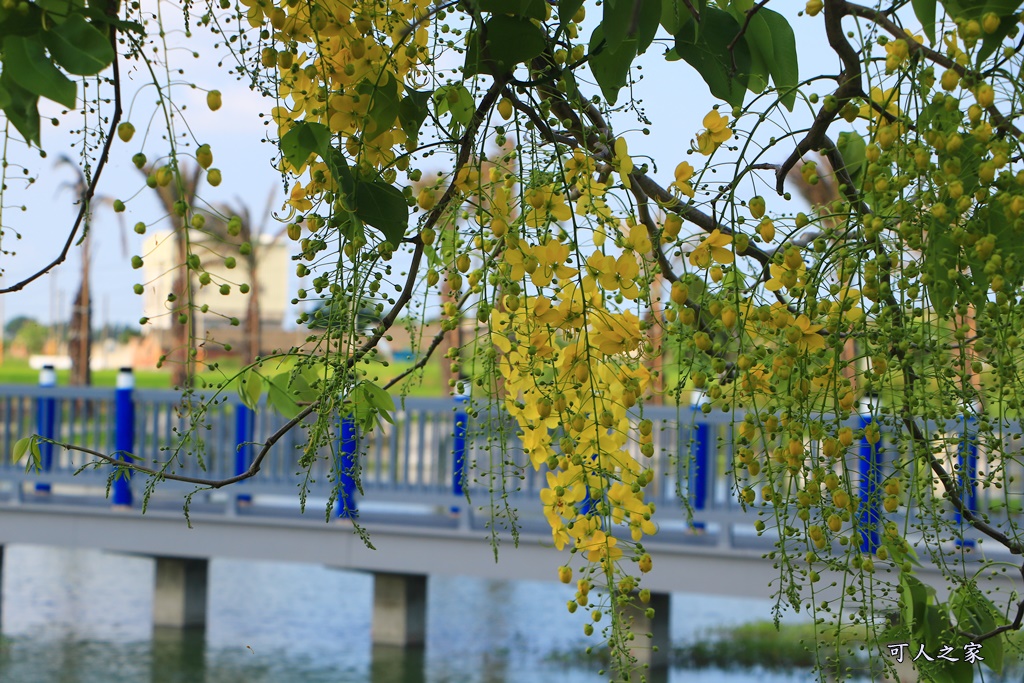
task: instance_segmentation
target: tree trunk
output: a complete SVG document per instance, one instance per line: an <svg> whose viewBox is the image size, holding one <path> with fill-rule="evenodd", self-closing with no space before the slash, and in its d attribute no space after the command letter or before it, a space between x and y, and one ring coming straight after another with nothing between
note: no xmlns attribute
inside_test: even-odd
<svg viewBox="0 0 1024 683"><path fill-rule="evenodd" d="M82 270L81 283L74 299L68 339L68 347L72 365L69 383L74 386L91 386L91 340L92 317L90 283L90 263L91 259L90 246L91 238L87 235L84 242L82 256Z"/></svg>

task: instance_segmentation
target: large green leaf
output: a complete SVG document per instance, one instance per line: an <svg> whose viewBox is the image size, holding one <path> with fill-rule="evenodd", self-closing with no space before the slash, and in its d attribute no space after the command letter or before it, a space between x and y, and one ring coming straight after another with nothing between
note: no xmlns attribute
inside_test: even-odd
<svg viewBox="0 0 1024 683"><path fill-rule="evenodd" d="M399 114L398 86L396 81L390 72L385 71L381 81L377 83L365 81L359 85L358 90L360 96L369 98L370 104L367 115L368 122L364 129L364 135L367 140L371 140L378 135L390 130Z"/></svg>
<svg viewBox="0 0 1024 683"><path fill-rule="evenodd" d="M728 12L712 7L704 7L700 22L688 22L675 37L675 48L678 54L701 74L714 96L736 106L742 106L751 67L750 49L745 40L738 40L730 51L729 46L740 30L740 25Z"/></svg>
<svg viewBox="0 0 1024 683"><path fill-rule="evenodd" d="M50 30L42 34L44 43L55 61L69 73L77 75L94 75L99 73L112 63L115 55L108 39L99 29L87 22L81 14L73 13L63 23L57 24Z"/></svg>
<svg viewBox="0 0 1024 683"><path fill-rule="evenodd" d="M765 25L771 37L773 56L765 59L775 86L780 94L780 101L789 111L793 110L796 97L796 88L799 82L798 56L794 31L784 16L767 8L763 8L753 17Z"/></svg>
<svg viewBox="0 0 1024 683"><path fill-rule="evenodd" d="M637 53L642 54L653 41L660 23L662 0L605 0L602 26L608 49L617 50L625 38L635 38L637 42Z"/></svg>
<svg viewBox="0 0 1024 683"><path fill-rule="evenodd" d="M861 188L861 178L866 162L866 143L859 133L855 131L845 131L839 133L837 141L837 148L843 159L845 168L851 177L857 189Z"/></svg>
<svg viewBox="0 0 1024 683"><path fill-rule="evenodd" d="M912 0L913 9L917 18L921 23L924 31L929 40L930 44L934 45L935 41L936 6L938 0Z"/></svg>
<svg viewBox="0 0 1024 683"><path fill-rule="evenodd" d="M934 221L928 232L928 242L926 246L923 272L930 277L926 285L929 297L933 306L940 316L945 317L956 302L956 293L967 285L964 277L958 273L960 248L949 235L950 227ZM951 277L951 271L956 275Z"/></svg>
<svg viewBox="0 0 1024 683"><path fill-rule="evenodd" d="M404 131L409 139L416 139L423 122L428 114L428 106L431 96L431 91L409 90L399 104L398 117Z"/></svg>
<svg viewBox="0 0 1024 683"><path fill-rule="evenodd" d="M254 368L248 368L242 375L239 380L237 388L237 392L240 398L247 407L255 411L258 407L263 388L263 379Z"/></svg>
<svg viewBox="0 0 1024 683"><path fill-rule="evenodd" d="M692 20L692 16L689 11L684 0L663 0L661 7L661 12L660 23L670 35L676 35L688 21Z"/></svg>
<svg viewBox="0 0 1024 683"><path fill-rule="evenodd" d="M602 93L609 103L614 104L620 89L626 85L631 64L636 55L637 43L636 39L626 39L614 50L610 49L604 39L603 26L598 26L592 34L590 42L590 64L591 70L601 89Z"/></svg>
<svg viewBox="0 0 1024 683"><path fill-rule="evenodd" d="M269 379L268 384L268 402L287 419L293 419L303 410L293 397L290 387L290 378L291 374L288 370L276 375Z"/></svg>
<svg viewBox="0 0 1024 683"><path fill-rule="evenodd" d="M547 45L547 34L529 19L504 15L496 15L487 20L480 29L472 34L468 42L464 71L467 76L476 74L503 75L513 71L517 64L526 62L541 54Z"/></svg>
<svg viewBox="0 0 1024 683"><path fill-rule="evenodd" d="M33 94L50 99L70 109L76 108L77 100L77 86L55 67L47 55L42 39L37 35L30 36L8 35L4 40L4 74L9 72L13 81Z"/></svg>
<svg viewBox="0 0 1024 683"><path fill-rule="evenodd" d="M393 186L381 181L358 181L355 186L354 198L356 203L355 212L359 219L379 230L388 242L397 247L404 237L408 222L408 205L402 192Z"/></svg>
<svg viewBox="0 0 1024 683"><path fill-rule="evenodd" d="M303 121L297 124L280 139L280 148L285 158L291 165L297 169L301 168L314 153L324 159L328 158L331 147L332 135L330 129L321 123Z"/></svg>
<svg viewBox="0 0 1024 683"><path fill-rule="evenodd" d="M545 0L479 0L478 4L481 11L497 14L504 14L543 20L547 17Z"/></svg>
<svg viewBox="0 0 1024 683"><path fill-rule="evenodd" d="M40 121L38 111L38 96L23 88L11 80L9 70L4 70L0 75L0 87L4 94L1 98L6 102L2 107L8 119L28 143L40 144Z"/></svg>

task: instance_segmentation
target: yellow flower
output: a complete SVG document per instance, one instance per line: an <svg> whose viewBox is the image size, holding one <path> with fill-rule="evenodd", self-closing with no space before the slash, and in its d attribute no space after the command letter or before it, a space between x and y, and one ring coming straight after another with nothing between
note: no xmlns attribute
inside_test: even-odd
<svg viewBox="0 0 1024 683"><path fill-rule="evenodd" d="M570 254L570 246L560 242L554 238L549 238L544 244L533 247L532 252L539 264L538 268L531 274L532 283L539 287L549 285L554 277L562 279L575 276L579 271L564 265Z"/></svg>
<svg viewBox="0 0 1024 683"><path fill-rule="evenodd" d="M590 340L603 354L612 355L631 352L638 348L641 340L639 319L629 310L619 314L614 314L605 310L598 309L591 312L591 329Z"/></svg>
<svg viewBox="0 0 1024 683"><path fill-rule="evenodd" d="M505 249L502 256L507 277L514 282L522 279L526 273L525 256L519 247Z"/></svg>
<svg viewBox="0 0 1024 683"><path fill-rule="evenodd" d="M877 87L871 87L870 100L886 113L894 117L898 117L900 113L897 101L899 94L898 92L894 94L892 88L883 91ZM859 114L862 118L872 120L878 124L889 118L868 103L860 107Z"/></svg>
<svg viewBox="0 0 1024 683"><path fill-rule="evenodd" d="M703 119L705 130L698 134L697 141L698 152L706 156L712 154L720 145L731 138L733 134L732 130L728 127L728 116L723 116L716 110L712 110Z"/></svg>
<svg viewBox="0 0 1024 683"><path fill-rule="evenodd" d="M640 254L646 254L650 252L653 246L646 226L642 224L631 225L628 235L623 242L623 249L632 250Z"/></svg>
<svg viewBox="0 0 1024 683"><path fill-rule="evenodd" d="M525 217L525 222L529 227L539 228L545 226L550 220L561 221L571 220L572 212L563 195L554 192L553 186L548 185L530 190L526 193L526 198L531 208Z"/></svg>
<svg viewBox="0 0 1024 683"><path fill-rule="evenodd" d="M306 191L300 184L296 183L292 188L289 199L286 203L301 212L309 211L313 205L311 201L306 198Z"/></svg>
<svg viewBox="0 0 1024 683"><path fill-rule="evenodd" d="M708 237L702 241L698 247L690 254L689 259L690 264L696 267L707 268L713 260L724 265L734 262L734 253L725 247L733 241L731 235L722 234L718 229L714 229Z"/></svg>
<svg viewBox="0 0 1024 683"><path fill-rule="evenodd" d="M684 161L679 164L675 170L675 180L672 185L683 194L689 197L694 197L694 190L692 186L688 181L694 174L694 169L689 163Z"/></svg>
<svg viewBox="0 0 1024 683"><path fill-rule="evenodd" d="M797 342L798 348L805 351L812 351L824 348L826 344L823 336L817 333L824 327L821 325L812 325L808 316L800 314L793 323L802 332L802 336Z"/></svg>
<svg viewBox="0 0 1024 683"><path fill-rule="evenodd" d="M606 535L602 530L598 529L587 539L578 541L576 546L582 551L587 552L587 559L591 562L597 562L614 561L622 557L622 550L616 547L617 539L611 536Z"/></svg>
<svg viewBox="0 0 1024 683"><path fill-rule="evenodd" d="M628 147L625 139L621 137L615 140L614 147L614 158L612 164L619 174L623 184L627 189L631 189L631 182L629 176L632 172L634 167L632 160L628 153Z"/></svg>
<svg viewBox="0 0 1024 683"><path fill-rule="evenodd" d="M573 508L574 504L582 500L586 495L586 489L580 478L580 467L575 470L563 470L556 473L550 471L546 473L548 488L543 489L540 493L541 500L545 507L545 515L557 516L566 519L572 519L576 514ZM560 518L557 523L561 523Z"/></svg>

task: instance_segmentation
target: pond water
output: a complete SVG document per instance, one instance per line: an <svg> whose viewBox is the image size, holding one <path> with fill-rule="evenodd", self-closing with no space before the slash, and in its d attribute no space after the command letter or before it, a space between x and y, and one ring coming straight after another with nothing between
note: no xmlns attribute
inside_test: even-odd
<svg viewBox="0 0 1024 683"><path fill-rule="evenodd" d="M598 674L599 664L560 655L580 653L594 641L582 635L585 614L570 615L563 606L575 589L556 583L487 581L461 578L432 578L429 583L427 641L424 649L409 651L370 647L372 576L311 565L212 560L206 633L153 629L151 625L154 564L151 559L92 551L9 545L5 550L3 565L0 683L535 683L540 682L597 683L608 678ZM673 594L672 639L677 643L695 639L713 628L770 617L769 601ZM809 671L689 670L674 668L654 680L674 682L773 683L816 680Z"/></svg>

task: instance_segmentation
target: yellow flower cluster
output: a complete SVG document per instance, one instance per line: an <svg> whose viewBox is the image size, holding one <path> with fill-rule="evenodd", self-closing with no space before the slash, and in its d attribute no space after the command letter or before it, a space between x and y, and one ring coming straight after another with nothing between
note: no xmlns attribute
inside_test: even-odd
<svg viewBox="0 0 1024 683"><path fill-rule="evenodd" d="M430 0L376 3L366 2L346 3L339 0L325 0L315 4L265 0L242 0L250 25L270 31L276 44L284 49L266 48L263 54L263 65L278 69L279 93L283 103L271 112L282 136L299 121L322 123L329 128L356 164L378 169L390 166L396 158L395 147L407 142L407 135L397 121L397 108L382 99L399 100L407 90L407 82L416 77L428 40L428 31L422 24L410 31L414 21L426 16ZM285 161L285 169L301 173L308 169L309 183L295 186L287 203L297 211L308 211L316 197L334 187L327 164L320 162L294 169Z"/></svg>

